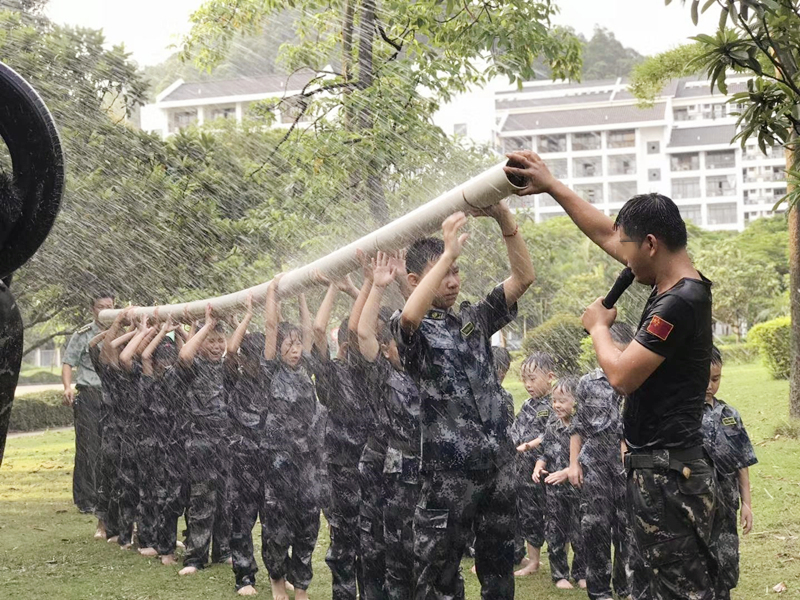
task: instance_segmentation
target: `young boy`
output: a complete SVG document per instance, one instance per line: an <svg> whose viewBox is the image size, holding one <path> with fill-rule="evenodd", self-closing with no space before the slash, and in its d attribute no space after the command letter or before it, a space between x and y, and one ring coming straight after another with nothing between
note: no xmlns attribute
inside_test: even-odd
<svg viewBox="0 0 800 600"><path fill-rule="evenodd" d="M416 241L408 250L406 258L408 280L413 290L401 313L392 318L392 332L405 369L417 383L421 399L421 446L422 490L414 520L417 579L416 598L463 597L464 591L459 563L475 529L476 568L484 596L498 599L513 598L514 532L516 505L513 472L513 447L508 436L505 407L492 360L491 336L516 317L516 302L534 281L534 270L524 241L505 201L481 212L496 219L507 247L512 275L477 304L463 302L457 315L451 310L458 298L460 277L456 261L468 236L458 231L468 222L465 213L457 213L445 219L442 226L444 243L432 237Z"/></svg>
<svg viewBox="0 0 800 600"><path fill-rule="evenodd" d="M521 378L529 397L522 406L513 423L511 436L517 450L516 460L517 526L519 535L527 546L528 557L521 569L515 572L515 576L526 576L538 571L540 564L540 552L545 539L545 519L546 505L544 488L532 481L531 476L537 461L541 455L540 447L545 428L552 414L551 390L556 378L556 364L552 356L543 352L535 352L526 358L521 367Z"/></svg>
<svg viewBox="0 0 800 600"><path fill-rule="evenodd" d="M359 534L360 494L359 461L367 440L368 419L365 414L363 392L365 386L359 379L349 352L348 335L348 318L343 321L338 330L338 350L336 358L331 360L328 353L327 330L332 309L338 292L345 291L355 298L359 293L348 279L343 282L330 284L315 319L313 353L321 364L316 383L319 400L328 410L325 438L325 459L331 488L329 510L330 546L325 559L332 573L332 600L355 600L357 592L357 569L360 555Z"/></svg>
<svg viewBox="0 0 800 600"><path fill-rule="evenodd" d="M227 443L229 428L223 377L223 358L226 348L226 340L223 327L216 319L209 303L204 326L181 348L175 374L187 395L188 428L186 446L188 465L189 506L188 533L184 566L179 575L194 574L206 565L213 535L212 562L230 562L230 518L227 495L228 460Z"/></svg>
<svg viewBox="0 0 800 600"><path fill-rule="evenodd" d="M627 526L624 467L621 460L622 424L620 413L621 398L613 389L600 368L580 378L577 393L577 410L570 426L570 482L581 489L581 529L586 550L586 575L588 596L593 600L609 600L613 598L611 587L613 574L614 590L619 597L627 597L629 589L625 567L628 546L626 542ZM634 331L629 325L619 322L613 324L610 331L616 347L623 352L633 339ZM615 551L613 569L611 553L612 540Z"/></svg>
<svg viewBox="0 0 800 600"><path fill-rule="evenodd" d="M381 303L387 287L396 279L397 271L388 255L379 252L373 263L372 285L358 325L359 353L368 364L366 371L371 393L379 400L385 418L377 434L386 440L386 455L382 470L385 477L385 504L382 523L386 550L385 557L385 596L391 600L412 600L414 591L413 569L414 565L413 528L414 509L420 493L419 472L420 408L418 391L413 381L403 368L386 319L381 319Z"/></svg>
<svg viewBox="0 0 800 600"><path fill-rule="evenodd" d="M722 600L730 599L730 590L737 586L739 575L739 541L737 527L737 512L741 506L741 524L745 535L752 531L753 521L749 476L749 467L757 463L753 447L738 411L715 397L720 385L723 362L719 349L713 345L709 385L706 392L706 402L703 417L704 447L713 460L719 487L716 531L719 537L715 542L719 564L719 574L715 598Z"/></svg>
<svg viewBox="0 0 800 600"><path fill-rule="evenodd" d="M585 573L585 560L580 525L580 495L577 489L570 485L568 479L570 448L569 428L575 405L575 397L578 380L571 376L558 380L552 392L553 414L548 423L541 444L542 454L536 464L532 477L534 482L544 481L548 486L546 497L547 511L545 536L548 544L548 553L552 578L557 589L573 589L570 577L582 588L586 588ZM574 554L571 572L568 564L567 544L571 545Z"/></svg>

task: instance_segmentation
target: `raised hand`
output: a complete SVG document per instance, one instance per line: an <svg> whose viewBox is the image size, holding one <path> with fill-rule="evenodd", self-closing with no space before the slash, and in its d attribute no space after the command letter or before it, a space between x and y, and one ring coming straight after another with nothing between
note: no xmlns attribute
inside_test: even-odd
<svg viewBox="0 0 800 600"><path fill-rule="evenodd" d="M377 256L372 261L373 285L377 287L386 287L394 281L397 274L397 267L393 263L389 254L382 252L378 252Z"/></svg>
<svg viewBox="0 0 800 600"><path fill-rule="evenodd" d="M211 303L209 302L206 307L205 314L205 323L210 329L214 329L217 325L217 319L214 313Z"/></svg>
<svg viewBox="0 0 800 600"><path fill-rule="evenodd" d="M526 185L523 189L514 191L517 195L522 196L540 193L549 193L558 180L552 174L542 159L535 153L529 150L523 150L506 154L514 166L508 166L504 167L504 171L508 174L517 176L525 179Z"/></svg>
<svg viewBox="0 0 800 600"><path fill-rule="evenodd" d="M467 218L464 212L456 212L443 221L442 228L444 243L444 253L454 259L461 255L464 244L469 237L468 233L459 234L459 230L467 223Z"/></svg>
<svg viewBox="0 0 800 600"><path fill-rule="evenodd" d="M361 265L363 273L365 279L369 280L373 280L373 263L363 250L357 248L356 252L356 256L358 260Z"/></svg>

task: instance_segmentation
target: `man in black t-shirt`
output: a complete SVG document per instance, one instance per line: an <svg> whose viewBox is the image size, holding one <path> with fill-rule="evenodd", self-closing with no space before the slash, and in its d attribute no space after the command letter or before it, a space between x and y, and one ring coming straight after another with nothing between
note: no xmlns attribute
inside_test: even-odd
<svg viewBox="0 0 800 600"><path fill-rule="evenodd" d="M713 600L717 561L709 547L715 507L715 486L713 468L702 447L702 410L710 368L711 344L711 283L696 271L686 250L687 230L676 205L669 198L656 194L637 195L626 203L614 221L555 179L537 154L527 151L508 154L524 168L506 167L507 173L525 177L528 183L518 194L550 193L585 234L611 256L630 267L639 282L653 287L634 340L623 352L614 346L609 330L616 317L616 309L606 310L599 297L585 312L581 321L591 335L598 361L612 386L627 397L623 418L626 445L627 498L636 540L644 553L651 585L644 597L662 599Z"/></svg>

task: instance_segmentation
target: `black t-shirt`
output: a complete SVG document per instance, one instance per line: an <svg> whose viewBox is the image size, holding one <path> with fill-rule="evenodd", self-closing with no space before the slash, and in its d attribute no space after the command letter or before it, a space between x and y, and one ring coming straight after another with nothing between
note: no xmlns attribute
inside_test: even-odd
<svg viewBox="0 0 800 600"><path fill-rule="evenodd" d="M702 418L705 393L709 381L712 340L712 305L711 282L701 275L702 280L684 278L660 296L655 288L646 304L635 340L646 348L664 357L664 361L644 383L627 398L623 415L625 436L628 447L632 449L651 448L688 448L703 445Z"/></svg>

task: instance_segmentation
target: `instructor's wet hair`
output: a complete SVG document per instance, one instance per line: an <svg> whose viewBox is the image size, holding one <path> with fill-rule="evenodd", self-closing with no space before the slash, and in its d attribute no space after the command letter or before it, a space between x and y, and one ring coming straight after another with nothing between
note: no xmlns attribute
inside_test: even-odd
<svg viewBox="0 0 800 600"><path fill-rule="evenodd" d="M628 200L617 215L614 225L614 229L624 228L626 234L634 241L641 244L648 235L652 235L666 246L670 251L676 251L686 247L687 243L687 230L677 205L668 197L655 193L634 196Z"/></svg>
<svg viewBox="0 0 800 600"><path fill-rule="evenodd" d="M499 372L507 372L511 363L511 356L506 348L499 346L492 346L493 358L495 370Z"/></svg>
<svg viewBox="0 0 800 600"><path fill-rule="evenodd" d="M407 273L413 273L417 275L422 275L429 263L438 261L441 256L444 252L444 243L441 239L430 237L418 239L408 247L406 254L406 267Z"/></svg>
<svg viewBox="0 0 800 600"><path fill-rule="evenodd" d="M632 327L628 323L620 322L615 322L610 329L610 334L614 343L627 346L633 341L635 333Z"/></svg>
<svg viewBox="0 0 800 600"><path fill-rule="evenodd" d="M721 367L723 364L723 358L720 350L716 345L712 345L711 354L711 364L716 365Z"/></svg>

